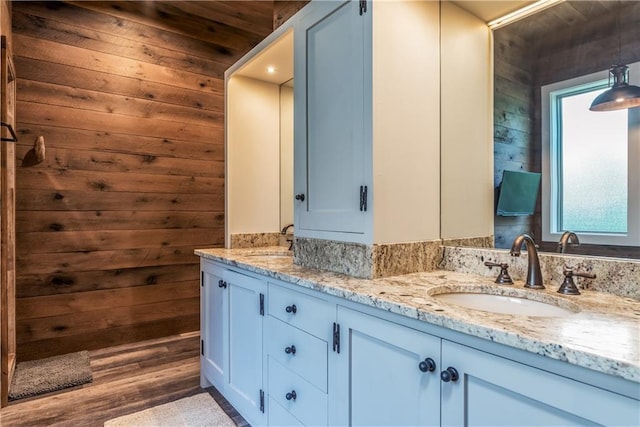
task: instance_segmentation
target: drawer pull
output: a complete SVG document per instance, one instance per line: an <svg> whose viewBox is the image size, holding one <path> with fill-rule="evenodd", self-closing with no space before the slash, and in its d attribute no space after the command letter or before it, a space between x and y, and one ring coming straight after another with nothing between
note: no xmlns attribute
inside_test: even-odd
<svg viewBox="0 0 640 427"><path fill-rule="evenodd" d="M297 397L295 390L292 390L292 391L286 394L285 396L286 400L292 401L291 400L295 401Z"/></svg>
<svg viewBox="0 0 640 427"><path fill-rule="evenodd" d="M431 358L426 358L425 360L420 362L419 365L419 370L422 372L432 372L436 369L436 365L435 361Z"/></svg>
<svg viewBox="0 0 640 427"><path fill-rule="evenodd" d="M452 367L448 367L446 370L441 372L441 380L444 382L451 382L449 381L455 382L459 379L459 375L456 369Z"/></svg>
<svg viewBox="0 0 640 427"><path fill-rule="evenodd" d="M288 313L296 314L297 312L297 308L295 304L291 305L290 305L285 308L285 311Z"/></svg>
<svg viewBox="0 0 640 427"><path fill-rule="evenodd" d="M291 346L285 348L285 353L288 354L295 355L296 353L296 349L295 345L291 345Z"/></svg>

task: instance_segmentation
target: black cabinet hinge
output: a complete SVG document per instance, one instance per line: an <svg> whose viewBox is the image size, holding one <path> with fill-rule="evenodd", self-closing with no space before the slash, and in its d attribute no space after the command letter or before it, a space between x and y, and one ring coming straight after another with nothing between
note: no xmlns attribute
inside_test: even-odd
<svg viewBox="0 0 640 427"><path fill-rule="evenodd" d="M201 355L204 356L204 340L201 340Z"/></svg>
<svg viewBox="0 0 640 427"><path fill-rule="evenodd" d="M365 184L365 186L360 186L360 211L365 212L367 211L367 198L368 188Z"/></svg>
<svg viewBox="0 0 640 427"><path fill-rule="evenodd" d="M204 271L201 271L201 287L205 286L204 285Z"/></svg>
<svg viewBox="0 0 640 427"><path fill-rule="evenodd" d="M338 353L339 355L340 351L340 326L339 324L334 322L333 325L333 351Z"/></svg>
<svg viewBox="0 0 640 427"><path fill-rule="evenodd" d="M264 316L264 299L265 297L263 293L260 293L260 307L259 311L260 315Z"/></svg>
<svg viewBox="0 0 640 427"><path fill-rule="evenodd" d="M264 400L265 400L264 396L264 392L261 388L260 393L260 410L263 414L265 411L264 404L265 406Z"/></svg>
<svg viewBox="0 0 640 427"><path fill-rule="evenodd" d="M367 4L366 0L360 0L359 3L359 14L362 15L367 12Z"/></svg>

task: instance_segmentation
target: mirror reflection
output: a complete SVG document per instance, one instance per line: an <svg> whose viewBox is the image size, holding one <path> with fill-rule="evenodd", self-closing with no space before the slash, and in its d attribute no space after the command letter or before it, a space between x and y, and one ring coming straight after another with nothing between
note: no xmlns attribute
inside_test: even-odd
<svg viewBox="0 0 640 427"><path fill-rule="evenodd" d="M609 86L609 68L614 64L627 64L631 84L640 85L640 33L640 1L566 1L494 31L494 185L498 188L506 171L542 173L542 183L533 215L495 216L495 244L497 248L509 248L515 237L523 233L531 234L542 250L577 254L634 258L640 258L640 248L635 233L640 233L638 176L640 143L640 108L634 108L617 113L588 111L591 101ZM582 102L576 128L578 133L571 144L567 135L553 131L569 127L571 118L567 113L578 100ZM572 237L559 246L564 231L573 231L578 238ZM598 131L585 127L602 122ZM610 224L617 209L619 215L615 225ZM609 227L613 231L599 232L599 228ZM584 219L595 217L595 226ZM555 171L556 181L550 179ZM584 177L593 179L590 184Z"/></svg>

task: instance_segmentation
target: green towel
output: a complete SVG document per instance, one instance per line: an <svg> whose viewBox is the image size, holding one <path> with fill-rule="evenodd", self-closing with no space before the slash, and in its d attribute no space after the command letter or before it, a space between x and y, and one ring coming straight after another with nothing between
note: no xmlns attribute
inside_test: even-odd
<svg viewBox="0 0 640 427"><path fill-rule="evenodd" d="M540 182L541 173L510 171L504 170L497 209L497 215L504 216L518 216L531 215L534 213Z"/></svg>

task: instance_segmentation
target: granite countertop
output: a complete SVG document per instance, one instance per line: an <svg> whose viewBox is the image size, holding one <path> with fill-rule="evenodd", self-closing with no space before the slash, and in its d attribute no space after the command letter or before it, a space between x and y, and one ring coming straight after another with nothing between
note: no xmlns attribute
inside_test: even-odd
<svg viewBox="0 0 640 427"><path fill-rule="evenodd" d="M453 330L633 381L640 382L640 302L632 299L583 289L579 296L567 296L556 293L556 288L541 290L525 290L522 281L516 281L512 286L497 285L488 277L442 270L375 279L364 279L296 266L284 247L247 249L200 249L195 251L196 255L331 295L444 327ZM533 295L536 300L555 303L576 313L564 317L540 317L500 314L470 309L442 302L431 296L446 291L472 290L516 296Z"/></svg>

